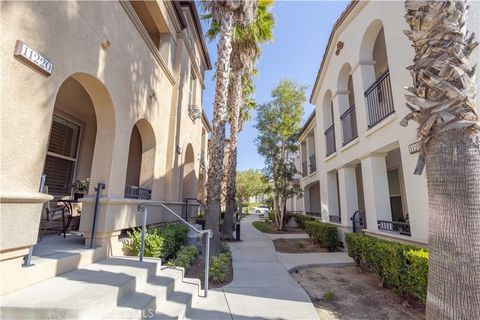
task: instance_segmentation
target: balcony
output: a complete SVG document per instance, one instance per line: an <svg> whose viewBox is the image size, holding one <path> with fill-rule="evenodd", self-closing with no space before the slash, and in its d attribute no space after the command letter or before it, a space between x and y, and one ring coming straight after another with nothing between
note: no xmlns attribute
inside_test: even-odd
<svg viewBox="0 0 480 320"><path fill-rule="evenodd" d="M356 117L356 110L355 105L353 105L345 111L340 118L342 123L343 135L343 146L344 146L350 142L358 137Z"/></svg>
<svg viewBox="0 0 480 320"><path fill-rule="evenodd" d="M307 160L303 160L305 161L302 161L302 173L303 177L306 177L308 175L307 168Z"/></svg>
<svg viewBox="0 0 480 320"><path fill-rule="evenodd" d="M325 131L326 147L326 155L327 157L333 153L336 152L335 137L335 133L334 126L333 124Z"/></svg>
<svg viewBox="0 0 480 320"><path fill-rule="evenodd" d="M130 199L141 199L150 200L151 198L151 189L143 188L135 186L127 185L126 184L124 193L124 197Z"/></svg>
<svg viewBox="0 0 480 320"><path fill-rule="evenodd" d="M306 211L305 214L312 217L316 217L320 218L321 217L321 213L317 212L312 212Z"/></svg>
<svg viewBox="0 0 480 320"><path fill-rule="evenodd" d="M317 155L313 154L309 156L310 168L310 169L309 173L311 174L315 172L316 172L316 156Z"/></svg>
<svg viewBox="0 0 480 320"><path fill-rule="evenodd" d="M341 223L341 216L335 215L329 215L329 221L332 222L337 223Z"/></svg>
<svg viewBox="0 0 480 320"><path fill-rule="evenodd" d="M410 226L408 222L387 221L383 220L379 220L377 221L378 227L378 229L384 231L388 231L397 233L401 235L411 236Z"/></svg>
<svg viewBox="0 0 480 320"><path fill-rule="evenodd" d="M390 80L389 70L387 70L365 91L365 96L367 100L368 124L368 128L372 128L383 120L391 114L395 112L394 108L393 99Z"/></svg>

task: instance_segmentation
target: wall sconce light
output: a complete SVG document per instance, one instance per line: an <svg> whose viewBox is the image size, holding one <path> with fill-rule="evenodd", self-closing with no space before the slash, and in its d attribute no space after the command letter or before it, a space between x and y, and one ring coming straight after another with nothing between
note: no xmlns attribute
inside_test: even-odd
<svg viewBox="0 0 480 320"><path fill-rule="evenodd" d="M106 49L110 47L110 43L108 39L103 39L102 43L101 44L103 49Z"/></svg>
<svg viewBox="0 0 480 320"><path fill-rule="evenodd" d="M200 119L202 115L200 110L199 109L197 105L189 105L188 108L188 112L189 116L194 123L195 123L196 119Z"/></svg>
<svg viewBox="0 0 480 320"><path fill-rule="evenodd" d="M335 54L338 56L340 53L341 49L343 49L344 45L345 44L341 41L339 41L336 46L336 49Z"/></svg>

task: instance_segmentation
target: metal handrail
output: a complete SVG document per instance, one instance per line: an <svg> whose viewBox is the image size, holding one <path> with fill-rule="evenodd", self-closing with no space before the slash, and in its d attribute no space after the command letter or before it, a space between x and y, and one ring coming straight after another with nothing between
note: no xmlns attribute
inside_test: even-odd
<svg viewBox="0 0 480 320"><path fill-rule="evenodd" d="M210 229L204 230L200 230L185 220L179 215L163 203L158 201L148 201L150 202L138 205L138 211L143 213L141 240L140 256L139 260L142 261L144 257L145 239L147 218L148 206L155 206L162 207L179 219L180 221L198 234L205 237L205 250L204 254L205 258L205 267L204 290L204 297L207 297L208 293L208 287L209 283L208 279L209 275L209 262L210 238L212 237L212 233Z"/></svg>

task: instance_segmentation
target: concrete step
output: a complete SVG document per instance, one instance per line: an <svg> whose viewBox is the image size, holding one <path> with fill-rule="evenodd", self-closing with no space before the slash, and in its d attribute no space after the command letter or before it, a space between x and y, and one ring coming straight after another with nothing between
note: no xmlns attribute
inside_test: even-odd
<svg viewBox="0 0 480 320"><path fill-rule="evenodd" d="M157 311L156 306L166 300L174 292L176 283L181 282L183 277L183 270L174 268L164 267L160 267L156 275L150 277L143 285L136 289L136 292L128 296L111 309L109 311L102 319L145 319L152 318Z"/></svg>
<svg viewBox="0 0 480 320"><path fill-rule="evenodd" d="M173 293L168 296L166 300L157 304L157 311L153 319L158 320L170 320L172 319L181 320L185 319L186 315L191 309L194 302L198 299L203 299L199 297L200 289L200 280L189 278L183 278L183 280L175 283L175 289Z"/></svg>
<svg viewBox="0 0 480 320"><path fill-rule="evenodd" d="M133 258L118 257L106 259L33 285L0 298L1 314L1 319L50 319L54 318L63 319L85 319L100 318L110 309L134 293L150 278L156 274L160 266L160 260L152 260L141 262Z"/></svg>

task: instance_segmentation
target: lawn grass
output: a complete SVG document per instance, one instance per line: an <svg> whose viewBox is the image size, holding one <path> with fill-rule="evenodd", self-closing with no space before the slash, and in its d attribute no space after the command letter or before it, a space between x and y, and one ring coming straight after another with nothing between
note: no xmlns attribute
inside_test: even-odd
<svg viewBox="0 0 480 320"><path fill-rule="evenodd" d="M265 233L266 232L269 230L268 223L268 222L259 221L255 221L252 223L255 228L260 231Z"/></svg>

